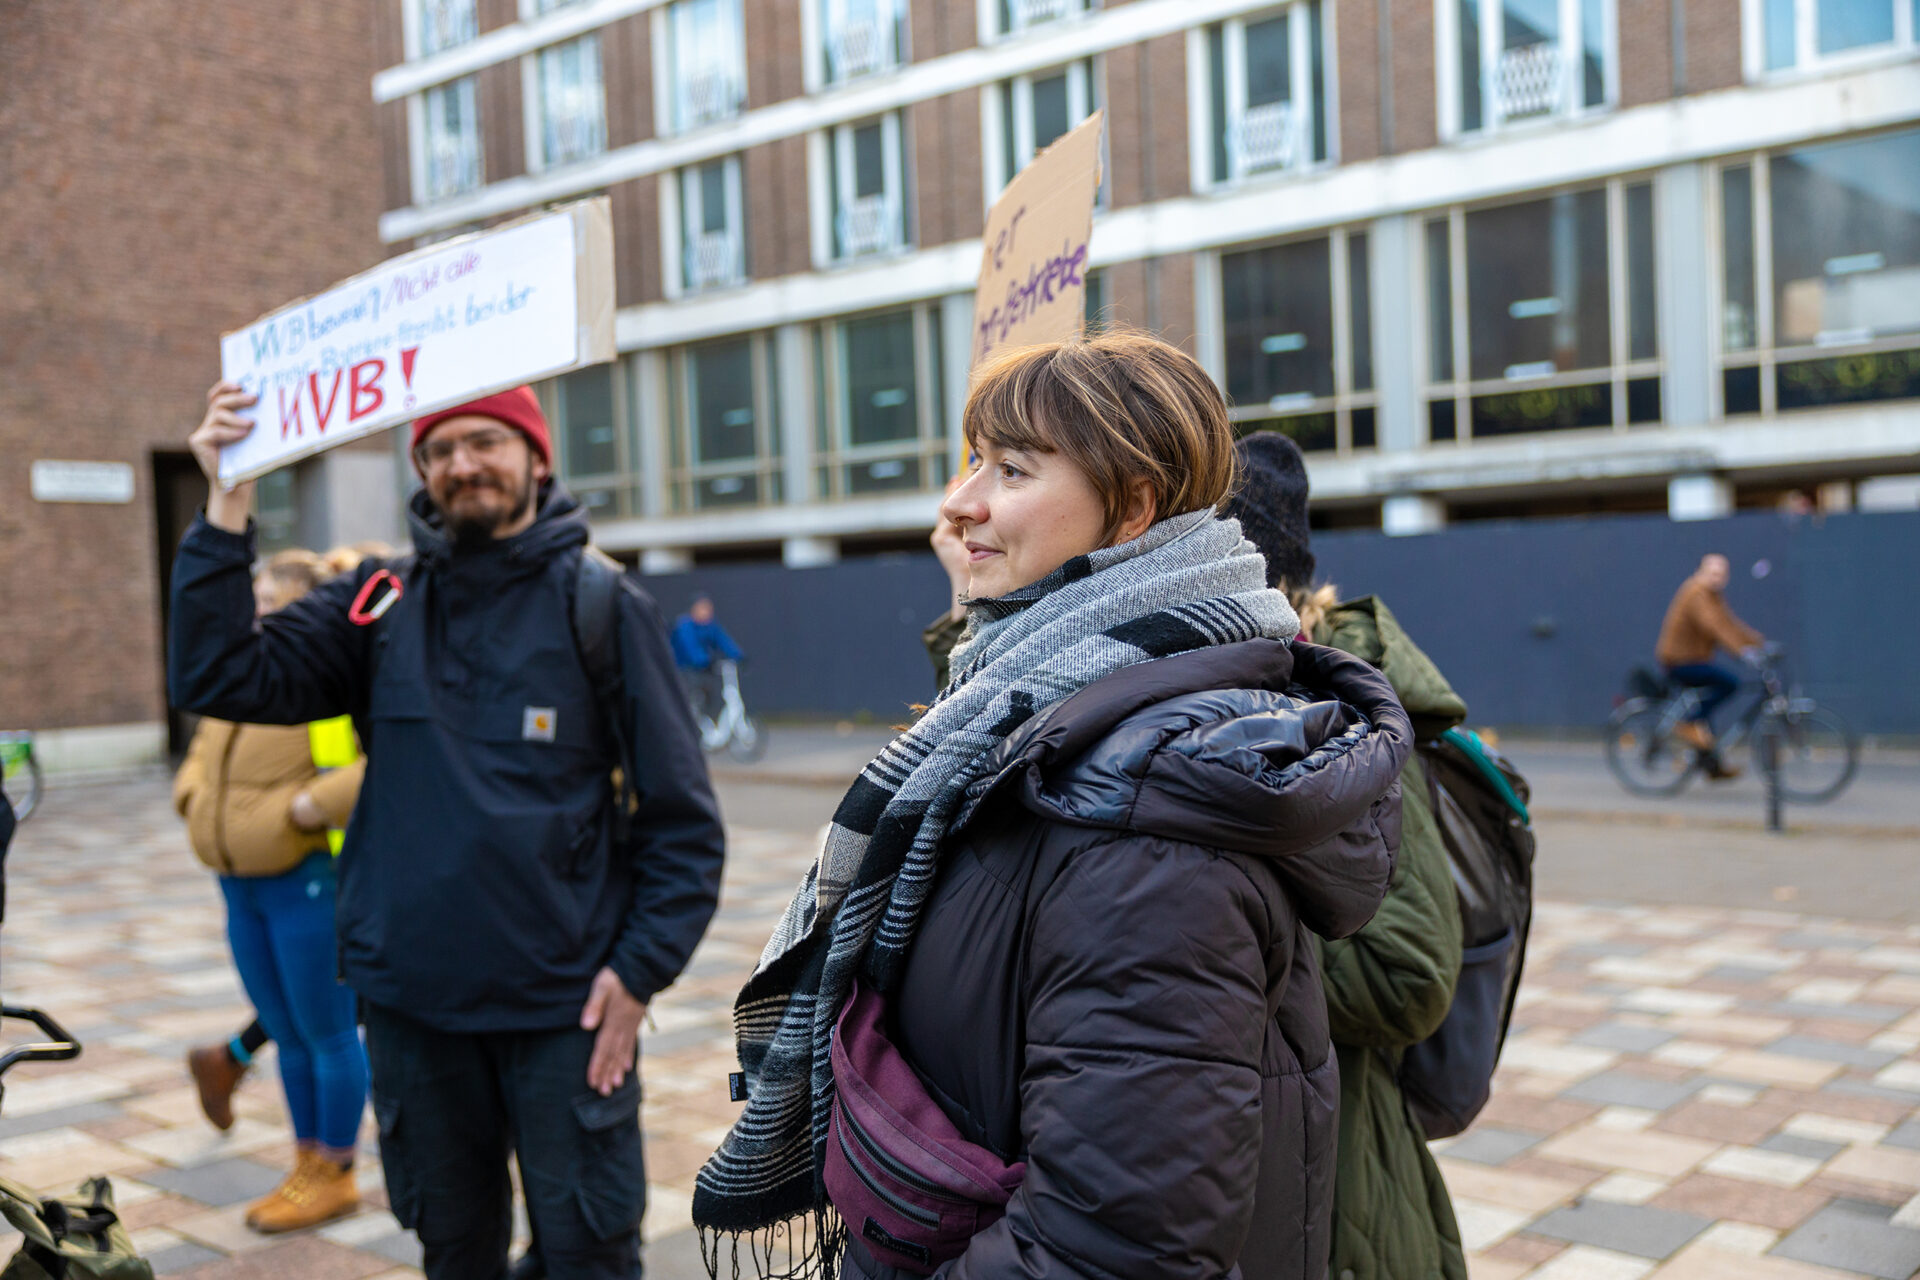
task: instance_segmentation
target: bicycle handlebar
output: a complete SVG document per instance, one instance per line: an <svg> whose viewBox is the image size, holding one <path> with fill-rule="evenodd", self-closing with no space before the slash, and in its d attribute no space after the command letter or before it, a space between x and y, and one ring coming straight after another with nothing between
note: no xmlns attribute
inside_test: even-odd
<svg viewBox="0 0 1920 1280"><path fill-rule="evenodd" d="M12 1006L0 1006L0 1018L29 1021L51 1038L50 1042L22 1045L10 1050L0 1057L0 1077L18 1063L30 1061L64 1061L76 1058L82 1053L82 1045L43 1010Z"/></svg>

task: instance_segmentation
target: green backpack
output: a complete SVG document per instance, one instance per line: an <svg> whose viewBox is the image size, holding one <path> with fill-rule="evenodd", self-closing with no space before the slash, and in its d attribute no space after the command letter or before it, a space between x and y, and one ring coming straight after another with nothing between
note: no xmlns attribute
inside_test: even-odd
<svg viewBox="0 0 1920 1280"><path fill-rule="evenodd" d="M41 1199L25 1186L0 1178L0 1213L26 1237L23 1245L0 1273L0 1280L154 1280L151 1265L138 1256L114 1206L111 1187L106 1177L95 1177L81 1184L75 1198Z"/></svg>

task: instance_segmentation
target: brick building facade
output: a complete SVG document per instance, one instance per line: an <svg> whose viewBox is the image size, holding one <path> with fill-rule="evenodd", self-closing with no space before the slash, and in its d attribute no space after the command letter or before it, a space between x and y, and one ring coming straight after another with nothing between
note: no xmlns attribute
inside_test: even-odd
<svg viewBox="0 0 1920 1280"><path fill-rule="evenodd" d="M178 526L205 495L183 447L218 370L218 334L388 255L378 236L380 148L365 89L373 64L372 2L272 7L232 0L190 5L130 0L113 4L0 4L0 507L0 591L7 627L0 653L0 727L42 730L47 755L97 761L154 758L163 732L162 581ZM328 530L313 518L330 508L342 534L390 531L398 476L384 441L367 453L280 477L268 490L269 522L281 539ZM41 500L35 496L35 462L92 462L99 502ZM309 494L305 527L292 526L293 491ZM350 531L337 518L355 508L366 518Z"/></svg>
<svg viewBox="0 0 1920 1280"><path fill-rule="evenodd" d="M917 543L952 461L982 216L1003 181L1052 137L1097 106L1108 111L1108 177L1094 235L1092 308L1106 321L1151 329L1190 348L1227 389L1242 428L1285 430L1309 450L1318 523L1417 533L1480 517L1651 510L1703 517L1803 496L1831 508L1920 502L1920 336L1920 187L1920 120L1916 17L1906 0L648 0L384 0L375 80L389 179L381 236L401 245L592 191L611 193L618 225L620 362L549 386L569 481L591 502L602 542L664 572L707 559L780 556L792 565Z"/></svg>

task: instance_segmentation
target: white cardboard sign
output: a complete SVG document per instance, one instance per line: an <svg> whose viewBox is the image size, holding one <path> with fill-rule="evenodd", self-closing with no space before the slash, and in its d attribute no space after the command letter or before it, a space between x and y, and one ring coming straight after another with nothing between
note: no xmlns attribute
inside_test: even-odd
<svg viewBox="0 0 1920 1280"><path fill-rule="evenodd" d="M222 377L257 395L254 432L222 453L219 479L228 486L445 407L614 357L611 202L602 196L398 257L221 337Z"/></svg>

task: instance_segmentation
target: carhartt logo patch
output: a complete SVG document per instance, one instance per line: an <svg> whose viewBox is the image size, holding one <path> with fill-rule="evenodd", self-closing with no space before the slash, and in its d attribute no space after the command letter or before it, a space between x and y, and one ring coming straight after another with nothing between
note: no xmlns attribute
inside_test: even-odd
<svg viewBox="0 0 1920 1280"><path fill-rule="evenodd" d="M557 717L556 708L527 706L524 710L523 719L523 739L531 741L554 742L556 733Z"/></svg>

